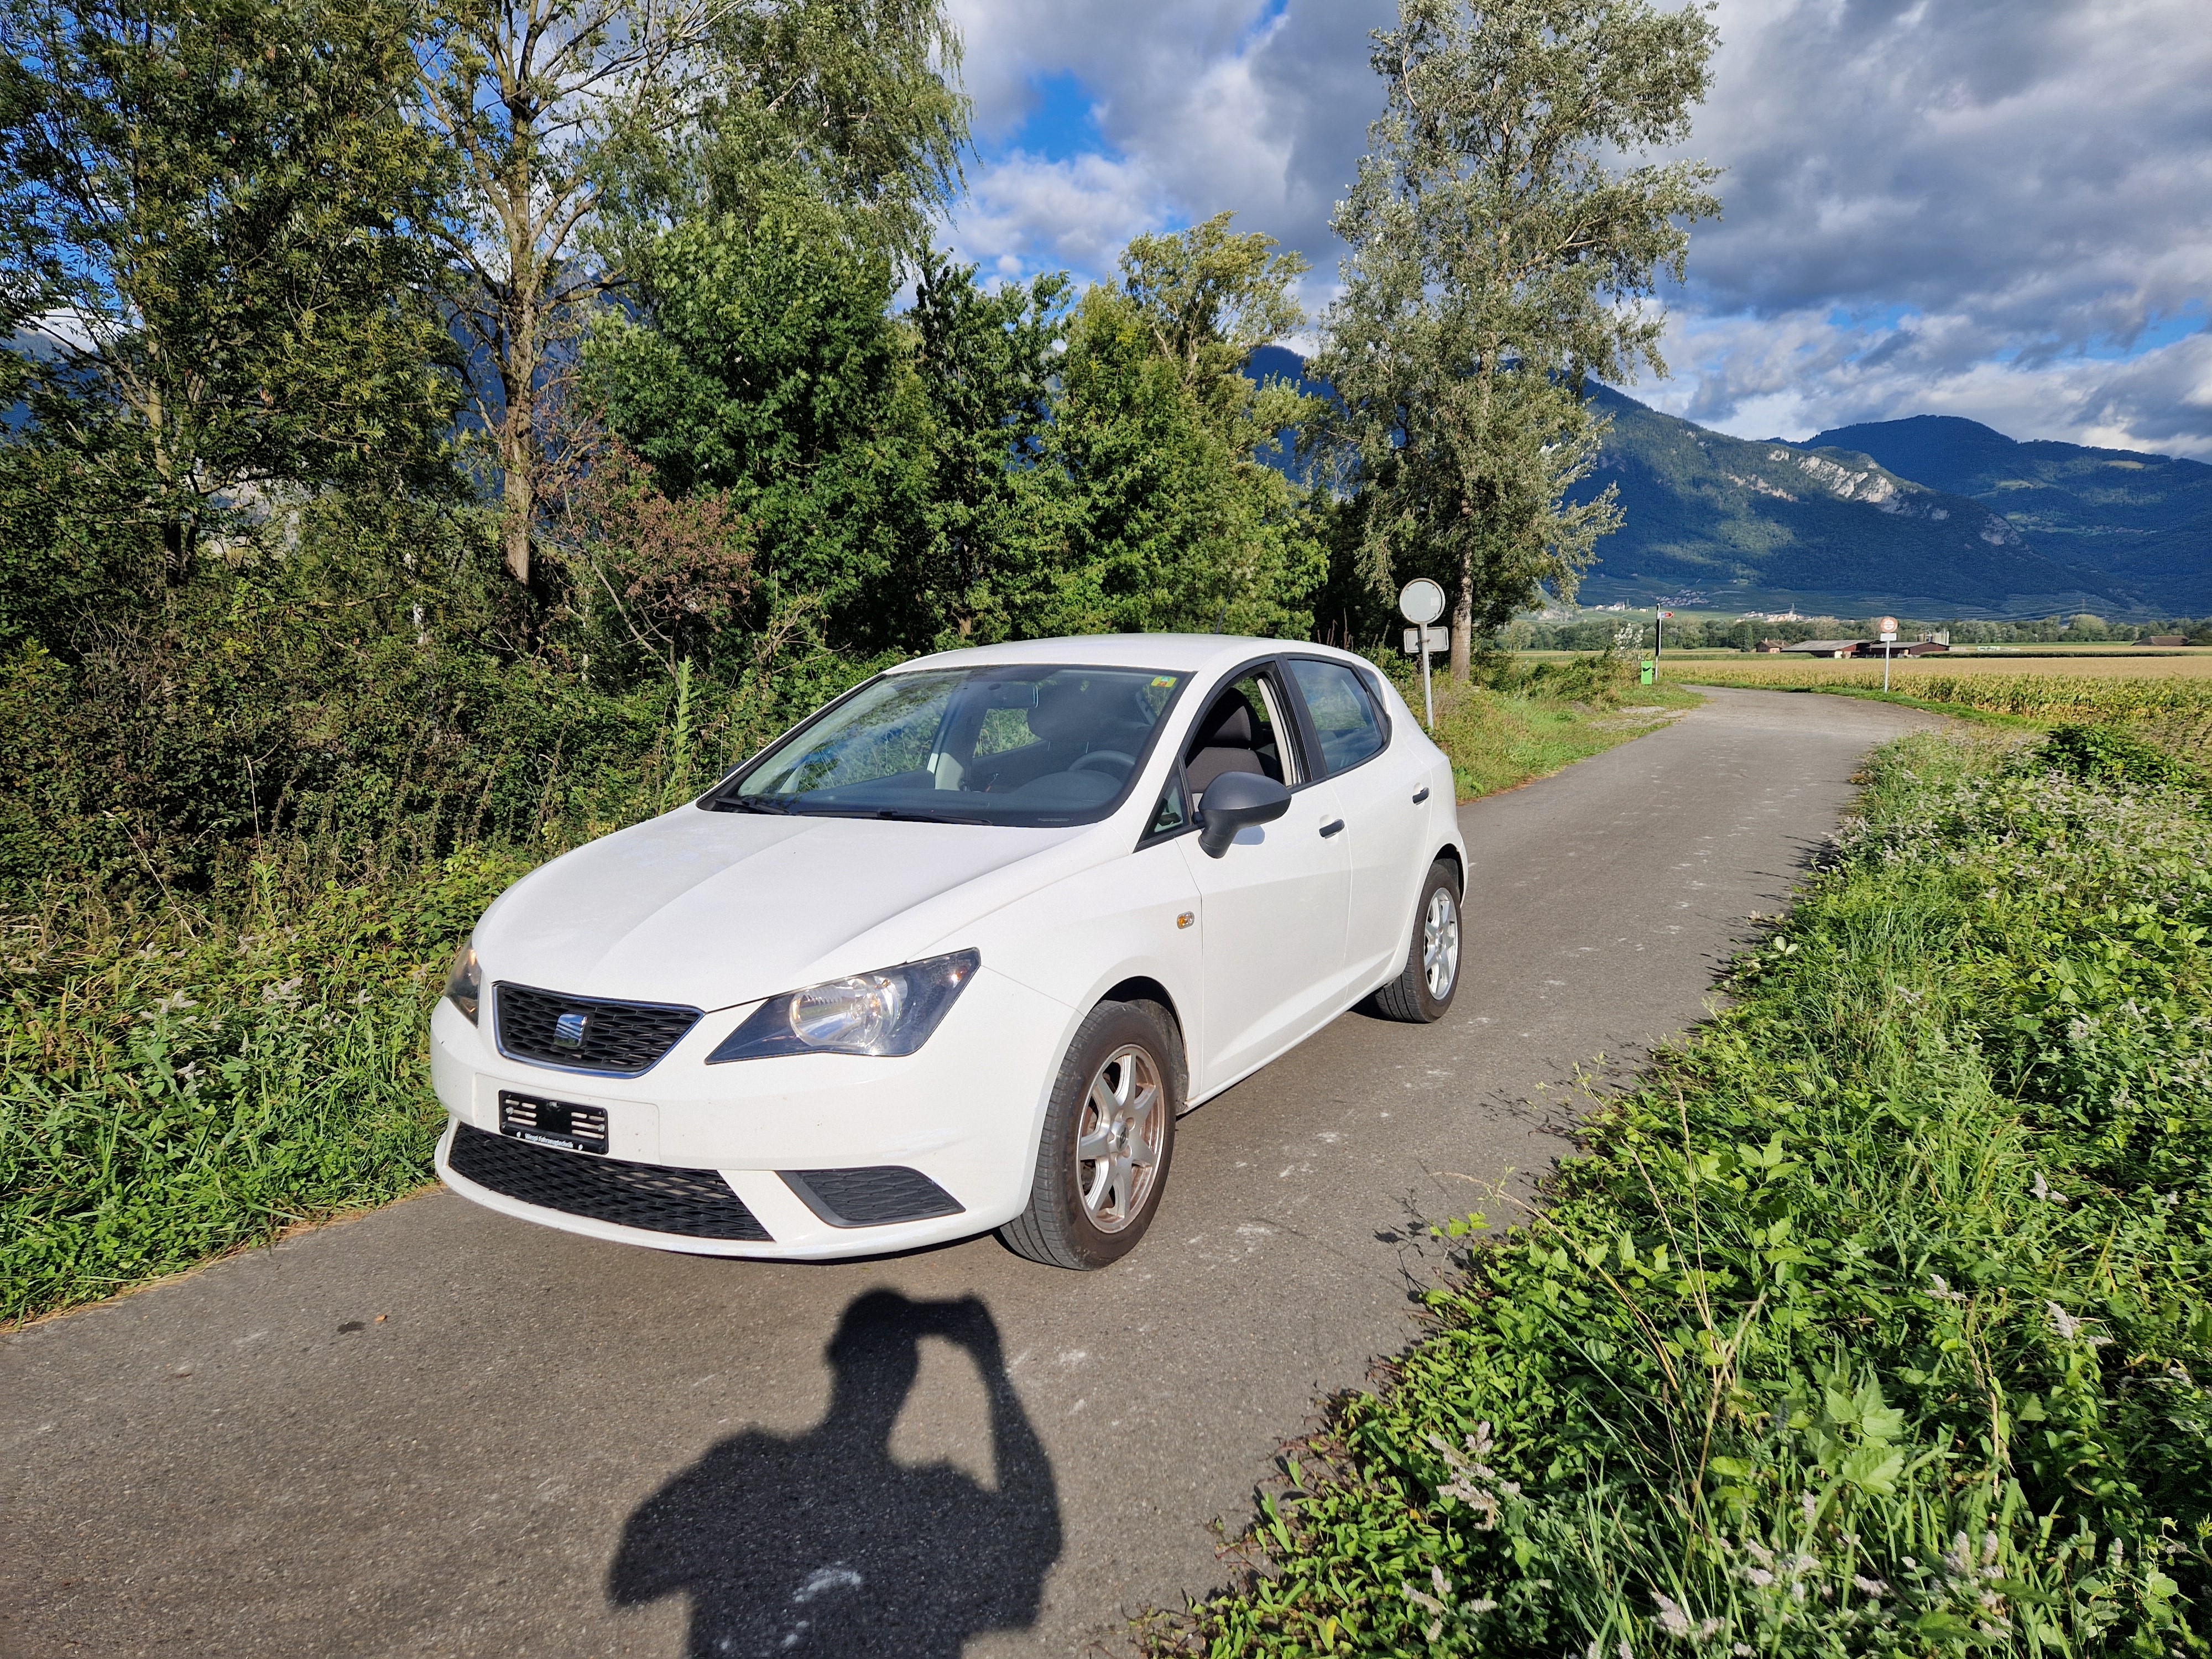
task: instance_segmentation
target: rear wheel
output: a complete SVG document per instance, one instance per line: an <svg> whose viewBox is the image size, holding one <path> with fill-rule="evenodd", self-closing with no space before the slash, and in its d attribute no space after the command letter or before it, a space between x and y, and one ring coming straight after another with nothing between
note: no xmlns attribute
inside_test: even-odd
<svg viewBox="0 0 2212 1659"><path fill-rule="evenodd" d="M1375 994L1375 1006L1385 1017L1411 1023L1431 1023L1441 1018L1451 1004L1460 976L1462 940L1458 884L1453 866L1441 859L1433 863L1423 884L1407 957L1400 975Z"/></svg>
<svg viewBox="0 0 2212 1659"><path fill-rule="evenodd" d="M1186 1089L1182 1047L1170 1016L1155 1004L1109 1002L1093 1010L1079 1030L1053 1091L1040 1142L1029 1208L999 1231L1001 1238L1015 1253L1043 1263L1079 1270L1103 1268L1133 1249L1149 1226L1169 1174L1176 1121Z"/></svg>

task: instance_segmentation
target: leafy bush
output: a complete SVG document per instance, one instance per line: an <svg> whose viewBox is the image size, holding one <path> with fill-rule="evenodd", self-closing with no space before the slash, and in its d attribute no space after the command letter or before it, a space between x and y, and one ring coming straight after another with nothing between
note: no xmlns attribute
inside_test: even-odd
<svg viewBox="0 0 2212 1659"><path fill-rule="evenodd" d="M2040 763L2085 780L2185 787L2200 786L2200 773L2194 768L2161 747L2113 726L2069 724L2055 727L2037 755Z"/></svg>
<svg viewBox="0 0 2212 1659"><path fill-rule="evenodd" d="M2203 1652L2212 1562L2212 1030L2204 938L2212 921L2212 821L2187 793L2054 773L2036 756L1921 736L1882 753L1861 821L1793 914L1738 964L1735 1005L1588 1124L1588 1154L1565 1165L1525 1228L1474 1248L1462 1274L1429 1297L1430 1329L1377 1395L1348 1399L1247 1540L1267 1567L1162 1637L1163 1647L1218 1654L1763 1654Z"/></svg>

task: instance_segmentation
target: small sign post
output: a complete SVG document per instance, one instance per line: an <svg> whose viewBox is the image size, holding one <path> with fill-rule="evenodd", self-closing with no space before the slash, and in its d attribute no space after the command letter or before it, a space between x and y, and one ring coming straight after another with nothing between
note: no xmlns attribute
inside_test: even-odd
<svg viewBox="0 0 2212 1659"><path fill-rule="evenodd" d="M1445 593L1438 583L1425 578L1406 583L1400 594L1400 613L1415 627L1407 630L1407 641L1408 650L1417 649L1422 670L1427 727L1433 733L1434 711L1430 659L1436 641L1445 636L1443 630L1430 628L1444 612Z"/></svg>
<svg viewBox="0 0 2212 1659"><path fill-rule="evenodd" d="M1656 611L1655 631L1654 681L1659 670L1663 665L1663 622L1674 617L1675 613L1669 610L1660 609Z"/></svg>
<svg viewBox="0 0 2212 1659"><path fill-rule="evenodd" d="M1880 640L1884 645L1884 673L1883 690L1886 695L1890 691L1890 664L1893 653L1893 646L1898 638L1899 624L1898 619L1893 617L1884 617L1877 619L1877 630Z"/></svg>

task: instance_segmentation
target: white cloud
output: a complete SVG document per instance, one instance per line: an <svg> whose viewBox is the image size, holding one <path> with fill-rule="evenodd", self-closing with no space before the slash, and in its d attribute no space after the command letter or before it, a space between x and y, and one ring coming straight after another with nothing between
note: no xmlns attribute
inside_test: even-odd
<svg viewBox="0 0 2212 1659"><path fill-rule="evenodd" d="M1992 352L1989 331L1963 318L1909 317L1893 327L1857 328L1831 323L1824 313L1803 311L1768 318L1738 315L1717 319L1677 312L1667 345L1677 373L1671 380L1628 388L1652 405L1741 436L1801 439L1837 426L1923 414L1954 415L1978 420L2018 439L2047 439L2212 459L2212 334L2197 332L2122 359L2086 356L2031 359Z"/></svg>
<svg viewBox="0 0 2212 1659"><path fill-rule="evenodd" d="M1170 222L1188 222L1226 208L1237 211L1239 229L1265 231L1312 257L1324 277L1333 272L1339 252L1326 227L1334 201L1349 183L1368 122L1379 107L1380 87L1367 67L1367 30L1389 21L1387 3L1330 7L1272 0L1132 0L1063 5L1045 12L1030 0L953 0L966 45L966 80L986 153L1018 133L1034 101L1034 82L1073 74L1095 98L1094 115L1114 161L1128 168L1133 195L1158 201ZM981 247L971 205L954 214L953 240L964 249ZM1108 275L1111 261L1076 266L1084 276ZM1040 242L1031 269L1060 260ZM977 176L990 179L997 167L987 162Z"/></svg>
<svg viewBox="0 0 2212 1659"><path fill-rule="evenodd" d="M1715 88L1683 152L1723 163L1725 220L1698 228L1670 339L1678 379L1638 394L1726 429L1762 435L1920 412L1966 413L2008 432L2212 455L2212 404L2203 308L2212 297L2212 37L2201 0L1723 0ZM976 168L976 199L955 217L955 241L1000 271L1063 264L1101 276L1127 231L1190 221L1225 207L1314 260L1308 302L1325 301L1340 252L1326 222L1352 177L1382 89L1368 65L1369 31L1393 21L1389 0L1086 0L1046 8L1032 0L953 0L987 147L1018 131L1039 77L1073 74L1091 93L1108 156L1045 163L1015 155Z"/></svg>
<svg viewBox="0 0 2212 1659"><path fill-rule="evenodd" d="M1013 279L1051 265L1099 274L1111 270L1119 250L1134 234L1159 228L1176 216L1152 180L1137 165L1094 154L1051 161L1019 153L970 171L969 195L955 220L951 241L958 256L978 264L987 276Z"/></svg>

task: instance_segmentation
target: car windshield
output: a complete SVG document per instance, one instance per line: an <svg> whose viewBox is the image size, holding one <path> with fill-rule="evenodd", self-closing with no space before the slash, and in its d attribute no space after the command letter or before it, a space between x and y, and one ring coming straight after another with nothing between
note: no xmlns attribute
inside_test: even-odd
<svg viewBox="0 0 2212 1659"><path fill-rule="evenodd" d="M1041 827L1088 822L1104 816L1124 793L1183 677L1144 670L1031 665L892 673L863 688L787 738L700 803L709 809Z"/></svg>

